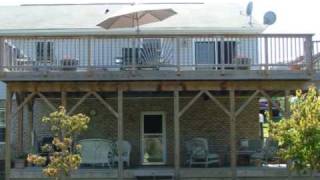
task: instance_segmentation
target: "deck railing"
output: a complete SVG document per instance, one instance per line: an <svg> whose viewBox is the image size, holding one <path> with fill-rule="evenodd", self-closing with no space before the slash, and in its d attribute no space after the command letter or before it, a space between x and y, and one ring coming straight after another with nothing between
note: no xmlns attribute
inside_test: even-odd
<svg viewBox="0 0 320 180"><path fill-rule="evenodd" d="M316 71L320 71L320 40L316 40L318 41L313 41L313 56L314 68Z"/></svg>
<svg viewBox="0 0 320 180"><path fill-rule="evenodd" d="M106 70L171 70L176 71L199 70L262 70L269 71L276 70L305 71L312 70L312 45L315 44L315 50L319 42L312 43L312 35L306 34L299 35L277 34L263 34L259 35L160 35L122 36L91 36L69 37L3 37L0 49L4 52L1 58L1 69L7 71L69 71Z"/></svg>

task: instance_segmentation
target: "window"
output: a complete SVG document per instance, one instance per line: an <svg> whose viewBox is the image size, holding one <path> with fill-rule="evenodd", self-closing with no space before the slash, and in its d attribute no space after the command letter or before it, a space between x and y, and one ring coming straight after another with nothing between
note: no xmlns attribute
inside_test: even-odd
<svg viewBox="0 0 320 180"><path fill-rule="evenodd" d="M203 41L199 42L195 42L195 63L198 64L202 65L209 64L222 64L222 56L224 60L224 64L232 64L232 60L234 57L236 53L236 42L232 41L224 41L222 46L221 46L222 42L216 41ZM222 52L222 48L223 46L223 55Z"/></svg>
<svg viewBox="0 0 320 180"><path fill-rule="evenodd" d="M46 62L52 62L53 60L53 42L49 42L46 41L42 42L37 42L36 49L36 59L37 61Z"/></svg>
<svg viewBox="0 0 320 180"><path fill-rule="evenodd" d="M4 108L0 108L0 142L5 142L5 110Z"/></svg>

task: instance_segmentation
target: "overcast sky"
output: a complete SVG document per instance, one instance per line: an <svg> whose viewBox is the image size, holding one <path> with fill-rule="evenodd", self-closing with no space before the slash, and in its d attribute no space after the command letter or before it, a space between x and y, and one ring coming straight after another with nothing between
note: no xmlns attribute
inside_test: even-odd
<svg viewBox="0 0 320 180"><path fill-rule="evenodd" d="M254 5L253 12L254 18L262 23L263 15L266 11L272 10L272 11L276 12L278 18L276 23L268 28L266 32L269 33L316 33L320 38L320 19L319 21L320 1L318 0L253 0ZM63 3L92 3L115 2L180 2L205 2L206 0L141 0L0 0L0 5L13 5L26 4ZM227 2L225 1L237 2L241 4L245 7L249 0L207 0L209 1L220 1Z"/></svg>

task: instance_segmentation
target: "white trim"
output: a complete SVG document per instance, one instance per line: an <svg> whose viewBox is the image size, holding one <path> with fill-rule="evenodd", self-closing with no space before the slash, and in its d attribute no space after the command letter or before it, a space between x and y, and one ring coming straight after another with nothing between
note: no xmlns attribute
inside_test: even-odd
<svg viewBox="0 0 320 180"><path fill-rule="evenodd" d="M167 163L167 153L166 134L166 113L163 111L145 111L141 113L140 124L140 156L141 164L144 165L163 165ZM147 115L161 115L162 117L162 134L149 134L152 135L162 135L163 149L163 162L153 163L147 163L143 162L144 158L144 146L143 142L144 134L144 116Z"/></svg>

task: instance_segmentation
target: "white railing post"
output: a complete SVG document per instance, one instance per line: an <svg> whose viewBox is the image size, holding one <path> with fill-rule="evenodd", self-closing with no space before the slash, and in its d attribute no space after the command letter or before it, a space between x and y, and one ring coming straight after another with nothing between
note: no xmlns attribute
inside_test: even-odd
<svg viewBox="0 0 320 180"><path fill-rule="evenodd" d="M177 63L176 61L177 65L177 73L179 76L181 72L181 68L180 65L181 67L180 56L180 42L181 44L180 39L180 37L176 37L176 59Z"/></svg>
<svg viewBox="0 0 320 180"><path fill-rule="evenodd" d="M313 63L312 56L313 48L312 39L312 35L308 35L305 37L304 50L304 56L305 62L307 66L307 71L309 75L313 74Z"/></svg>
<svg viewBox="0 0 320 180"><path fill-rule="evenodd" d="M225 69L225 53L224 42L224 38L222 35L220 42L220 48L221 54L220 52L221 67L222 73L224 73Z"/></svg>
<svg viewBox="0 0 320 180"><path fill-rule="evenodd" d="M87 53L88 57L87 58L88 63L87 67L88 65L88 70L91 70L92 60L92 54L91 50L92 44L91 45L92 41L92 38L90 37L88 37L88 46Z"/></svg>
<svg viewBox="0 0 320 180"><path fill-rule="evenodd" d="M268 38L266 35L264 38L265 42L264 44L265 48L264 46L265 56L265 63L264 68L265 66L265 71L268 71L269 65L269 53L268 42Z"/></svg>

